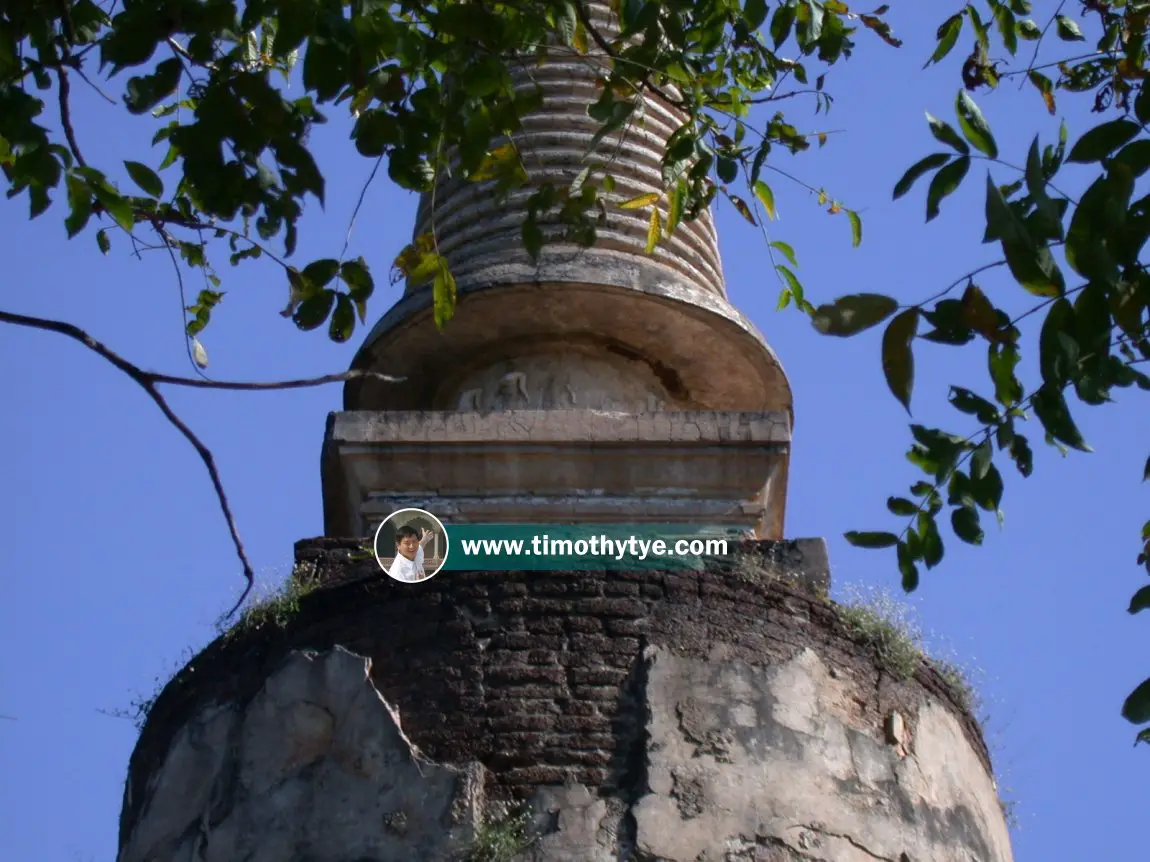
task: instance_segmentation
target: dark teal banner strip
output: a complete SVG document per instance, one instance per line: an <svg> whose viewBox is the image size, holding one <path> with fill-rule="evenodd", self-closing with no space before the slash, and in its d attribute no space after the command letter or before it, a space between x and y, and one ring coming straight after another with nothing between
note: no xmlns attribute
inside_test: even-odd
<svg viewBox="0 0 1150 862"><path fill-rule="evenodd" d="M647 569L701 569L705 558L729 557L741 540L741 529L724 526L696 526L648 524L445 524L448 537L448 554L441 571L483 570L488 571L634 570Z"/></svg>

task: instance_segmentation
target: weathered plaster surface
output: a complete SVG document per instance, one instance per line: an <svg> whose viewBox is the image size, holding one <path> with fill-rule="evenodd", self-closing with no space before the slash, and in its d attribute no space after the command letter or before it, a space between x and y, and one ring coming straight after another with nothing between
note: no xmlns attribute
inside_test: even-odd
<svg viewBox="0 0 1150 862"><path fill-rule="evenodd" d="M824 860L828 862L1006 862L1013 857L991 779L950 712L929 700L904 720L907 745L893 744L861 718L845 683L809 648L777 667L757 668L740 661L685 659L659 648L647 649L636 704L646 716L644 732L635 740L638 768L623 791L604 796L578 783L539 787L528 800L531 845L515 858L554 862L612 862L620 858L674 862L754 860ZM146 802L119 862L274 862L466 858L480 818L491 817L483 795L483 768L476 763L447 766L422 758L401 731L401 718L372 685L369 660L338 649L316 657L294 651L246 709L232 704L204 709L183 726L145 792Z"/></svg>
<svg viewBox="0 0 1150 862"><path fill-rule="evenodd" d="M648 792L634 807L638 850L657 858L685 862L702 859L754 859L760 848L785 848L794 858L847 862L918 860L937 862L1001 862L1012 858L1005 824L991 780L951 714L929 700L905 720L912 736L911 751L904 755L858 718L849 687L815 653L807 648L786 664L765 670L739 662L705 662L652 653L646 694L649 708Z"/></svg>
<svg viewBox="0 0 1150 862"><path fill-rule="evenodd" d="M163 764L145 789L140 820L119 856L119 862L310 862L359 860L450 859L469 843L481 804L482 776L479 765L442 766L421 759L401 730L399 717L370 682L370 661L338 648L319 657L293 652L246 709L233 704L209 707L192 718L178 733Z"/></svg>

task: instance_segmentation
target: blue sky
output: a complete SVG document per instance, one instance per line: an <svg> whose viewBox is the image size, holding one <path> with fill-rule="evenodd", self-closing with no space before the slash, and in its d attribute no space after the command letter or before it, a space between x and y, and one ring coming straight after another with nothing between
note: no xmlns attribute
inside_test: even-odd
<svg viewBox="0 0 1150 862"><path fill-rule="evenodd" d="M60 336L8 327L0 331L0 386L7 419L0 427L3 597L0 616L0 724L0 843L7 859L34 862L103 862L114 858L124 773L137 732L130 721L109 715L144 697L213 636L212 622L240 592L239 568L209 482L196 455L136 385L92 354ZM949 537L944 565L925 576L912 602L926 631L972 673L987 705L989 737L1002 791L1017 805L1016 859L1131 862L1145 858L1145 839L1138 828L1150 803L1149 748L1132 749L1133 728L1118 715L1123 697L1150 672L1150 621L1125 614L1129 597L1147 577L1133 562L1150 492L1139 480L1148 449L1150 416L1144 394L1122 393L1114 406L1078 410L1080 425L1096 452L1063 458L1036 438L1036 475L1024 482L1006 466L1005 530L990 529L982 550L964 547ZM852 251L846 218L827 216L800 188L773 177L781 217L769 230L795 247L810 299L870 290L917 302L995 256L981 243L985 164L978 164L936 221L923 225L925 185L895 204L889 191L908 164L939 148L927 133L923 111L950 119L968 33L943 67L920 70L947 5L902 3L888 15L906 46L895 51L862 33L855 58L827 79L838 101L828 117L806 127L838 130L826 148L779 164L863 212L864 245ZM750 316L777 350L794 384L796 421L787 526L788 535L829 537L837 592L849 584L898 590L892 552L856 551L839 538L845 530L890 528L883 502L916 478L904 459L907 418L882 381L877 330L852 341L822 338L796 312L775 313L777 293L760 235L724 206L719 211L722 251L731 300ZM176 282L167 257L152 251L135 260L119 236L109 257L100 256L91 231L68 243L57 212L28 224L24 200L0 205L7 310L73 321L141 366L189 375ZM319 456L326 414L340 407L340 389L258 394L169 391L170 402L214 450L250 554L265 584L287 575L294 540L322 533ZM271 380L343 370L362 336L341 347L278 318L288 292L278 268L262 262L223 272L228 296L203 339L216 379ZM334 123L312 137L329 170L328 209L310 215L298 259L338 255L369 162L347 157L346 124ZM350 254L363 254L377 271L376 318L400 295L384 274L409 235L416 199L380 180L373 186L352 235ZM914 419L969 431L944 398L949 382L985 390L982 351L920 345ZM1034 91L1007 84L994 96L978 95L1006 159L1020 162L1035 130L1050 142L1058 130ZM138 158L150 135L147 126L86 95L75 117L82 147L94 163ZM981 283L995 298L1019 291L999 276ZM1081 189L1082 174L1067 174L1066 185ZM1072 135L1085 118L1071 115Z"/></svg>

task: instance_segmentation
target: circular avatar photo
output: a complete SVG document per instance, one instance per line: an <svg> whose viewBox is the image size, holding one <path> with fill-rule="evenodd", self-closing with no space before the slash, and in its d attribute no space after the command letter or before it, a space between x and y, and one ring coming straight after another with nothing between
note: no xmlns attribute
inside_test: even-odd
<svg viewBox="0 0 1150 862"><path fill-rule="evenodd" d="M429 579L438 573L446 561L450 544L445 527L435 515L417 508L397 510L383 521L377 529L374 540L374 551L377 561L386 574L393 579L405 583L418 583Z"/></svg>

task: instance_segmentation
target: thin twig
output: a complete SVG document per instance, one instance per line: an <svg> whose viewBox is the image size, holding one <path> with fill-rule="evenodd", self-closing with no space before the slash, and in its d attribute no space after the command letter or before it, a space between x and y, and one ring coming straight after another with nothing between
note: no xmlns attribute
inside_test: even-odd
<svg viewBox="0 0 1150 862"><path fill-rule="evenodd" d="M983 265L961 276L941 291L917 304L920 309L924 308L927 304L936 300L940 299L963 282L972 280L974 276L991 269L1006 265L1007 261L1005 259Z"/></svg>
<svg viewBox="0 0 1150 862"><path fill-rule="evenodd" d="M342 262L349 246L351 237L357 217L364 202L366 194L375 177L384 157L381 155L376 161L367 180L362 188L350 219L346 235L344 244L339 257L340 262Z"/></svg>
<svg viewBox="0 0 1150 862"><path fill-rule="evenodd" d="M83 70L78 65L73 69L81 79L91 87L95 92L112 105L117 105L116 100L109 96L85 74Z"/></svg>
<svg viewBox="0 0 1150 862"><path fill-rule="evenodd" d="M1043 41L1049 29L1057 19L1065 4L1066 0L1060 0L1059 4L1051 18L1048 21L1041 32L1039 37L1035 44L1031 60L1025 73L1027 75L1033 70ZM1026 84L1025 77L1020 84L1020 90Z"/></svg>
<svg viewBox="0 0 1150 862"><path fill-rule="evenodd" d="M187 357L190 365L197 374L205 380L209 379L201 370L193 354L192 341L187 334L186 316L187 312L187 301L184 283L178 260L175 255L174 249L175 241L160 225L154 225L156 231L165 244L176 276L181 313L180 317L184 338Z"/></svg>
<svg viewBox="0 0 1150 862"><path fill-rule="evenodd" d="M357 370L313 378L278 382L255 383L227 382L178 377L146 371L120 356L77 326L61 321L17 314L0 310L0 322L58 333L77 341L106 360L137 383L150 397L168 420L197 451L207 470L242 566L246 585L240 598L223 618L231 617L244 602L254 586L254 571L243 544L212 453L190 428L176 415L157 388L158 384L237 391L265 391L295 389L364 378L398 382L404 379L371 371Z"/></svg>

